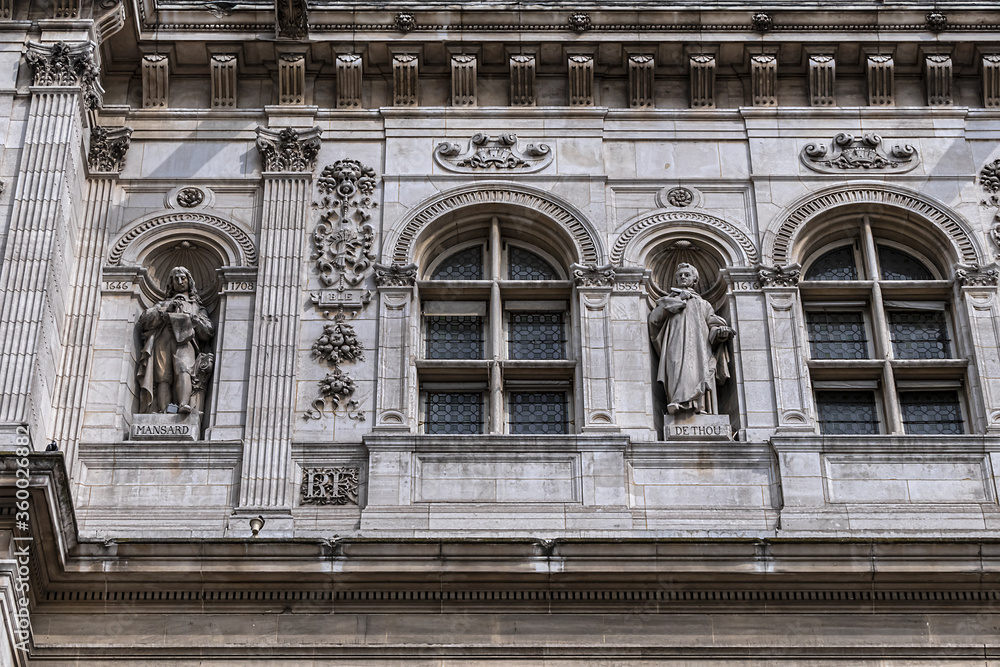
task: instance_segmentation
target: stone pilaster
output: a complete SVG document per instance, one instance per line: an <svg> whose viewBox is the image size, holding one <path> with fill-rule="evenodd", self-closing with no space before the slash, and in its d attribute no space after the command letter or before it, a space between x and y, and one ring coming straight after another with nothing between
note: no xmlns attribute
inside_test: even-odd
<svg viewBox="0 0 1000 667"><path fill-rule="evenodd" d="M868 94L869 106L895 106L894 89L894 60L892 54L886 53L872 53L867 56Z"/></svg>
<svg viewBox="0 0 1000 667"><path fill-rule="evenodd" d="M213 109L235 108L237 102L237 66L238 60L236 54L218 53L212 55L210 64L211 68L211 82L212 90L211 105Z"/></svg>
<svg viewBox="0 0 1000 667"><path fill-rule="evenodd" d="M610 299L616 272L610 264L602 267L573 265L572 269L579 303L581 346L581 363L584 370L582 381L583 401L582 432L617 430L615 415L614 382L611 353L614 348L611 332Z"/></svg>
<svg viewBox="0 0 1000 667"><path fill-rule="evenodd" d="M569 106L594 106L595 102L594 87L594 56L587 54L574 54L568 56Z"/></svg>
<svg viewBox="0 0 1000 667"><path fill-rule="evenodd" d="M512 54L509 59L510 79L510 106L535 106L536 101L535 88L536 60L534 54Z"/></svg>
<svg viewBox="0 0 1000 667"><path fill-rule="evenodd" d="M451 86L452 90L451 101L453 107L474 107L478 105L477 90L478 58L475 53L453 53L451 57Z"/></svg>
<svg viewBox="0 0 1000 667"><path fill-rule="evenodd" d="M650 109L654 107L654 79L655 63L653 55L638 53L628 55L628 87L630 108L637 109Z"/></svg>
<svg viewBox="0 0 1000 667"><path fill-rule="evenodd" d="M414 107L418 105L419 57L416 53L394 53L392 62L393 72L393 106Z"/></svg>
<svg viewBox="0 0 1000 667"><path fill-rule="evenodd" d="M808 352L804 338L805 325L795 279L776 279L761 271L770 348L778 421L777 433L814 433L814 414L813 401L807 373L803 372L807 367Z"/></svg>
<svg viewBox="0 0 1000 667"><path fill-rule="evenodd" d="M752 101L753 107L777 107L777 97L777 55L773 53L763 53L750 55Z"/></svg>
<svg viewBox="0 0 1000 667"><path fill-rule="evenodd" d="M336 90L337 94L336 105L338 109L349 108L360 108L362 104L362 56L354 53L337 54L336 61Z"/></svg>
<svg viewBox="0 0 1000 667"><path fill-rule="evenodd" d="M960 296L960 307L964 309L968 318L970 339L972 344L971 356L975 363L970 369L968 380L973 393L981 394L986 414L974 416L985 421L984 430L989 435L1000 435L1000 357L996 354L1000 344L1000 305L998 301L998 268L994 265L983 268L976 266L960 266L956 272L956 281ZM969 405L974 411L979 402L972 400Z"/></svg>
<svg viewBox="0 0 1000 667"><path fill-rule="evenodd" d="M72 470L77 445L80 439L88 382L88 370L91 365L102 286L101 269L107 246L108 228L118 227L115 221L117 214L114 199L117 192L118 171L123 167L132 130L126 127L112 128L97 127L92 129L88 160L91 172L87 185L85 207L77 253L77 263L69 288L72 295L61 340L62 355L54 391L54 422L51 435L64 453L67 466Z"/></svg>
<svg viewBox="0 0 1000 667"><path fill-rule="evenodd" d="M269 535L280 535L291 529L291 447L292 423L297 417L295 409L295 352L297 348L306 226L310 211L312 171L319 148L319 128L303 132L286 129L278 134L259 127L257 145L263 160L263 210L259 243L260 259L253 325L248 398L239 506L230 521L229 535L249 534L248 518L259 513L267 516Z"/></svg>
<svg viewBox="0 0 1000 667"><path fill-rule="evenodd" d="M808 65L808 81L810 106L836 106L835 87L836 61L833 54L816 53L809 56Z"/></svg>
<svg viewBox="0 0 1000 667"><path fill-rule="evenodd" d="M394 266L375 265L375 279L379 295L379 313L378 386L376 408L376 421L373 430L377 432L394 431L413 432L417 422L414 402L416 397L416 379L413 372L411 359L416 350L415 332L419 329L412 320L417 266L412 265Z"/></svg>
<svg viewBox="0 0 1000 667"><path fill-rule="evenodd" d="M690 89L690 104L692 109L710 109L715 108L715 98L714 94L717 62L714 54L699 53L691 55L689 59Z"/></svg>
<svg viewBox="0 0 1000 667"><path fill-rule="evenodd" d="M49 422L59 360L61 336L70 295L66 288L72 274L74 251L71 244L76 236L77 212L64 205L82 174L79 146L82 136L83 106L96 106L98 90L91 43L74 46L59 43L51 45L30 44L25 58L33 70L33 83L13 206L0 276L0 407L0 445L12 443L17 426L28 425L35 449L44 448L44 425Z"/></svg>
<svg viewBox="0 0 1000 667"><path fill-rule="evenodd" d="M925 74L926 96L928 106L948 106L953 104L953 65L951 55L947 53L927 53L925 57Z"/></svg>

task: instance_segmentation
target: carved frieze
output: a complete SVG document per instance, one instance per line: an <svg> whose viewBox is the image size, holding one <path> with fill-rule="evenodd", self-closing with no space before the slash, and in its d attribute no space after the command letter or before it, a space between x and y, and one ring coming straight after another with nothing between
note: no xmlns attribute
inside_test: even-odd
<svg viewBox="0 0 1000 667"><path fill-rule="evenodd" d="M322 468L302 468L301 505L335 505L358 504L358 493L360 469L356 467L326 467Z"/></svg>
<svg viewBox="0 0 1000 667"><path fill-rule="evenodd" d="M473 173L487 171L516 171L522 173L529 173L538 171L549 165L553 159L551 148L546 144L528 144L523 151L517 148L517 136L513 133L506 133L495 137L482 133L478 133L472 137L464 152L459 144L448 142L439 143L434 152L434 159L437 164L448 171L464 173Z"/></svg>
<svg viewBox="0 0 1000 667"><path fill-rule="evenodd" d="M955 268L955 278L958 283L965 287L975 287L996 286L1000 280L1000 271L995 264L983 267L978 264L958 264Z"/></svg>
<svg viewBox="0 0 1000 667"><path fill-rule="evenodd" d="M25 57L33 72L33 86L78 86L82 89L84 104L88 109L94 109L100 106L102 90L98 82L99 70L93 59L93 44L88 42L71 46L63 42L47 45L29 42Z"/></svg>
<svg viewBox="0 0 1000 667"><path fill-rule="evenodd" d="M320 148L320 127L315 127L309 130L299 131L289 128L276 131L258 127L256 145L262 158L264 172L300 172L311 171L315 165L315 160Z"/></svg>
<svg viewBox="0 0 1000 667"><path fill-rule="evenodd" d="M413 286L416 280L418 267L412 263L405 265L396 264L386 265L375 263L374 279L377 286L382 287L406 287Z"/></svg>
<svg viewBox="0 0 1000 667"><path fill-rule="evenodd" d="M599 266L594 265L572 264L571 268L573 279L577 287L585 288L600 287L608 287L614 285L616 272L614 266L610 264Z"/></svg>
<svg viewBox="0 0 1000 667"><path fill-rule="evenodd" d="M91 171L98 172L118 172L123 168L130 141L132 129L128 127L120 127L112 128L97 126L91 129L88 162Z"/></svg>
<svg viewBox="0 0 1000 667"><path fill-rule="evenodd" d="M320 281L327 290L313 295L313 301L321 307L359 309L370 301L370 291L359 287L371 272L376 255L374 249L374 227L370 224L371 212L377 205L372 198L376 184L376 175L374 170L356 160L344 159L325 167L316 185L322 196L315 206L323 211L312 235L313 251L311 257L315 261Z"/></svg>
<svg viewBox="0 0 1000 667"><path fill-rule="evenodd" d="M763 265L758 266L758 277L761 285L768 287L794 287L799 282L801 265L794 263L784 266L772 266L770 267Z"/></svg>
<svg viewBox="0 0 1000 667"><path fill-rule="evenodd" d="M859 140L850 134L842 133L835 137L830 147L813 144L806 145L799 156L804 165L815 171L823 173L841 173L853 171L878 171L888 173L905 173L916 167L919 161L916 149L910 145L897 145L886 151L880 136L872 134L864 134Z"/></svg>

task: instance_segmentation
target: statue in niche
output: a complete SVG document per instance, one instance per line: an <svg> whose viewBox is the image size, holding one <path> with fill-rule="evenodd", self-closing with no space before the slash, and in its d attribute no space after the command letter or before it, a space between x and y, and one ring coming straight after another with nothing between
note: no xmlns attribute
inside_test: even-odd
<svg viewBox="0 0 1000 667"><path fill-rule="evenodd" d="M667 295L659 298L648 319L650 334L659 355L657 378L666 392L668 415L713 413L718 410L711 398L715 384L722 384L728 377L728 352L724 343L735 334L724 319L715 314L713 307L698 294L699 273L695 267L685 262L676 266L673 287Z"/></svg>
<svg viewBox="0 0 1000 667"><path fill-rule="evenodd" d="M143 341L137 372L140 395L140 413L178 413L185 414L202 411L205 394L214 363L214 354L203 352L214 333L214 327L198 295L192 274L187 268L178 266L170 270L165 287L166 297L143 312L138 323Z"/></svg>

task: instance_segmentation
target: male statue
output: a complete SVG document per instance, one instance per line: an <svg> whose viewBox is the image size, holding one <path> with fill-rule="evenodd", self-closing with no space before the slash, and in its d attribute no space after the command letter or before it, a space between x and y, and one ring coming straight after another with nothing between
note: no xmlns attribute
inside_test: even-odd
<svg viewBox="0 0 1000 667"><path fill-rule="evenodd" d="M138 320L144 345L141 352L137 374L140 391L140 413L167 413L169 406L174 405L178 413L188 413L201 410L206 372L210 371L214 359L212 354L201 353L202 346L210 340L213 334L213 325L199 298L191 272L186 267L175 267L168 274L166 289L166 298L145 310Z"/></svg>
<svg viewBox="0 0 1000 667"><path fill-rule="evenodd" d="M734 333L723 318L716 315L712 306L695 291L700 278L697 269L690 264L682 263L676 267L674 281L675 285L666 296L660 298L648 319L650 334L659 354L657 380L662 384L667 396L667 412L671 415L683 411L693 411L697 414L707 414L712 407L707 397L717 383L729 378L728 367L728 355L724 344Z"/></svg>

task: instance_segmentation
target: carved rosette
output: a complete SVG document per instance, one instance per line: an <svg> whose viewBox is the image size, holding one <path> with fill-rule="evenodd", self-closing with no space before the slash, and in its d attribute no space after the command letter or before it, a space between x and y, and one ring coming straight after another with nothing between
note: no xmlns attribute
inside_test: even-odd
<svg viewBox="0 0 1000 667"><path fill-rule="evenodd" d="M757 275L762 286L769 287L795 287L799 281L801 265L795 263L784 266L774 266L770 267L763 265L758 266Z"/></svg>
<svg viewBox="0 0 1000 667"><path fill-rule="evenodd" d="M823 173L840 173L852 171L876 171L888 173L903 173L912 170L919 162L916 149L910 145L897 145L886 151L880 136L872 134L865 134L858 140L852 134L842 133L835 137L830 147L813 144L806 145L802 150L800 158L804 165L815 171Z"/></svg>
<svg viewBox="0 0 1000 667"><path fill-rule="evenodd" d="M319 126L305 131L297 131L288 127L277 132L262 127L258 127L256 145L261 156L264 172L301 172L312 171L315 166L315 160L321 146Z"/></svg>
<svg viewBox="0 0 1000 667"><path fill-rule="evenodd" d="M130 141L132 129L128 127L111 128L98 126L91 129L88 157L88 163L92 172L119 172L123 168Z"/></svg>
<svg viewBox="0 0 1000 667"><path fill-rule="evenodd" d="M985 165L980 172L980 185L984 192L988 195L986 199L981 202L983 206L1000 207L1000 158Z"/></svg>
<svg viewBox="0 0 1000 667"><path fill-rule="evenodd" d="M416 264L412 263L405 265L394 264L390 265L385 265L377 263L374 266L374 276L375 284L379 287L409 287L415 284L418 268Z"/></svg>
<svg viewBox="0 0 1000 667"><path fill-rule="evenodd" d="M29 42L25 57L33 72L33 86L79 86L82 92L85 108L94 109L100 107L102 90L99 83L99 69L94 61L93 53L94 45L89 42L73 45L60 42L50 45Z"/></svg>
<svg viewBox="0 0 1000 667"><path fill-rule="evenodd" d="M300 505L335 505L358 504L358 494L360 469L356 467L334 467L332 468L302 468L303 473L300 496Z"/></svg>
<svg viewBox="0 0 1000 667"><path fill-rule="evenodd" d="M507 133L494 137L478 132L471 139L465 151L458 143L445 142L439 143L434 152L434 159L437 164L448 171L464 173L496 172L515 171L521 173L530 173L539 171L549 165L554 157L550 147L546 144L528 144L523 151L517 148L517 136L513 133Z"/></svg>
<svg viewBox="0 0 1000 667"><path fill-rule="evenodd" d="M964 287L980 287L997 286L1000 279L1000 271L995 264L983 267L977 264L971 264L967 265L959 264L955 268L955 278L958 283Z"/></svg>
<svg viewBox="0 0 1000 667"><path fill-rule="evenodd" d="M313 249L311 257L315 261L320 281L327 290L313 295L313 302L324 307L361 308L370 301L370 291L358 288L372 270L375 257L374 244L374 227L370 224L371 212L377 205L372 198L376 184L376 174L373 169L356 160L344 159L325 167L316 184L322 197L313 205L323 211L312 235Z"/></svg>
<svg viewBox="0 0 1000 667"><path fill-rule="evenodd" d="M614 284L616 272L614 266L610 264L600 266L592 265L574 264L570 266L574 282L578 288L610 287Z"/></svg>

